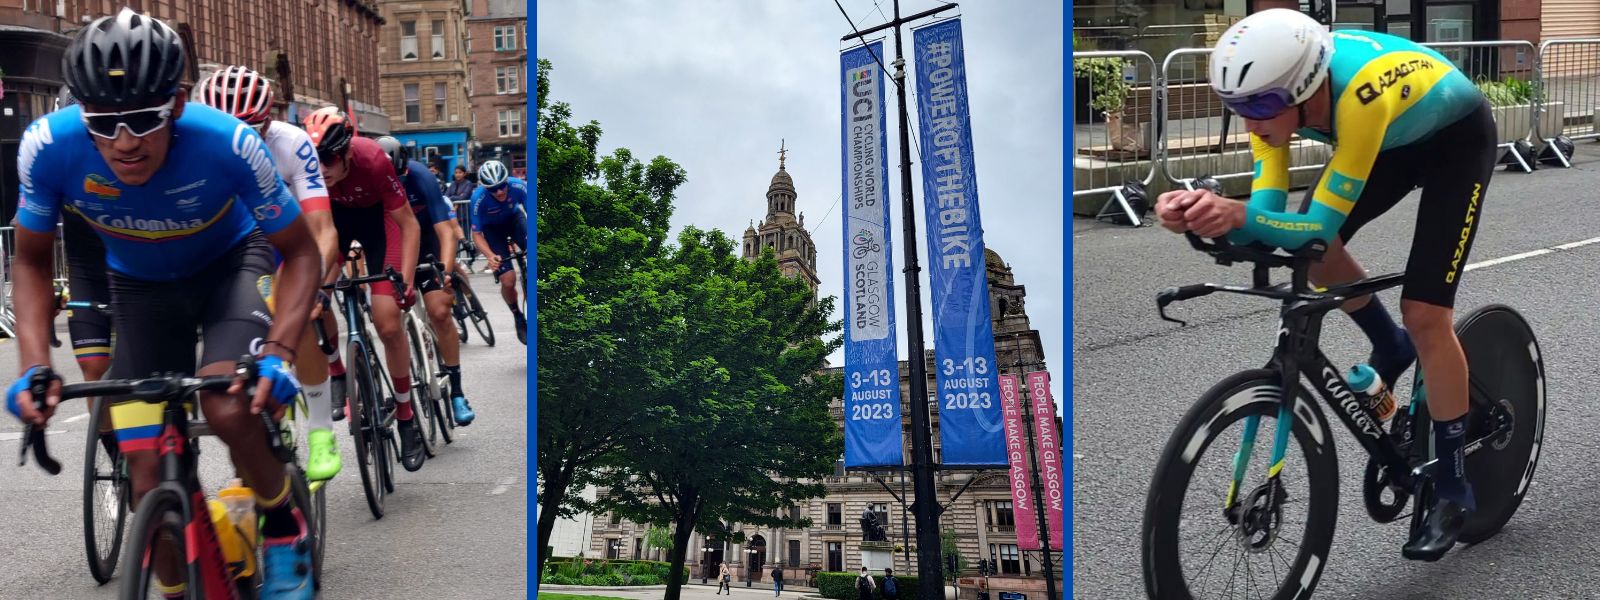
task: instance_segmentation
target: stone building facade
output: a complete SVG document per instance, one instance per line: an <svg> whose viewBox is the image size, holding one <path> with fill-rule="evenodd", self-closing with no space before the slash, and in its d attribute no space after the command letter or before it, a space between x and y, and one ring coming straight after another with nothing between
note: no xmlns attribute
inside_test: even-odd
<svg viewBox="0 0 1600 600"><path fill-rule="evenodd" d="M382 0L380 6L386 21L380 32L378 56L381 105L391 117L393 136L411 149L413 158L440 165L447 174L456 164L465 162L471 128L471 110L468 94L466 0Z"/></svg>
<svg viewBox="0 0 1600 600"><path fill-rule="evenodd" d="M191 42L192 62L188 83L220 65L242 64L262 72L277 84L276 118L298 122L311 110L347 100L354 109L363 135L381 135L389 132L388 115L379 108L378 41L383 20L375 0L341 0L332 2L223 0L0 0L0 84L5 90L0 102L0 217L8 223L15 213L17 144L26 125L53 110L53 99L63 83L59 62L73 32L97 17L113 14L125 6L168 22Z"/></svg>
<svg viewBox="0 0 1600 600"><path fill-rule="evenodd" d="M472 155L474 164L493 159L505 163L518 177L526 177L526 133L533 125L528 118L527 103L532 78L528 71L527 24L527 3L523 0L470 0L470 10L466 19L468 30L468 63L470 84L471 124L474 137Z"/></svg>
<svg viewBox="0 0 1600 600"><path fill-rule="evenodd" d="M745 544L709 539L697 532L691 537L686 563L694 577L713 581L721 563L732 567L736 586L746 581L767 586L774 566L783 568L787 584L806 584L809 571L859 571L862 534L859 520L864 511L873 511L897 549L893 568L897 574L916 575L914 516L908 512L913 493L910 473L844 471L842 454L831 477L825 478L826 495L788 508L789 516L810 519L811 527L786 529L733 525L745 535ZM947 503L939 525L954 532L957 547L967 564L959 582L964 591L986 585L993 599L1001 591L1023 592L1030 598L1042 598L1045 591L1041 553L1018 551L1008 473L1003 470L936 473L937 496ZM1037 329L1032 329L1024 307L1026 287L1015 282L1010 267L991 249L985 255L998 364L1004 374L1043 370L1044 356ZM814 246L801 221L794 218L795 185L781 164L767 192L768 215L758 228L746 229L743 256L756 256L761 247L780 244L786 273L808 278L816 285ZM595 515L587 557L666 560L666 553L645 546L647 525L631 523L612 513ZM975 566L978 559L995 559L1003 572L984 583ZM909 398L910 362L902 360L898 366L902 397ZM935 389L934 351L930 347L924 354L929 391ZM940 459L936 403L931 403L935 462ZM835 399L830 409L839 429L843 429L844 407L842 399ZM903 400L904 430L909 431L909 402ZM1061 577L1060 552L1053 555L1055 578ZM909 465L911 442L908 435L903 443ZM843 367L830 367L827 372L838 373Z"/></svg>

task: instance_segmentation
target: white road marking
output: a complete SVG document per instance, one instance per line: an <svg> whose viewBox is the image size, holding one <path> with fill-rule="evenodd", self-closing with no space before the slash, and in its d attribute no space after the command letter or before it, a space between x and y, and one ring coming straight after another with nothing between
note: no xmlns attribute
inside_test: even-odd
<svg viewBox="0 0 1600 600"><path fill-rule="evenodd" d="M64 423L71 423L79 421L89 417L89 413L82 414L65 419Z"/></svg>
<svg viewBox="0 0 1600 600"><path fill-rule="evenodd" d="M1551 247L1478 262L1467 265L1463 270L1469 271L1479 268L1497 265L1556 252L1569 250L1596 243L1600 243L1600 237L1572 242Z"/></svg>
<svg viewBox="0 0 1600 600"><path fill-rule="evenodd" d="M19 432L0 432L0 441L13 441L21 439L23 433ZM46 435L57 435L65 432L62 430L56 429L46 430Z"/></svg>
<svg viewBox="0 0 1600 600"><path fill-rule="evenodd" d="M499 495L505 493L508 489L509 486L515 483L516 479L515 477L508 477L499 481L497 486L490 491L487 495Z"/></svg>

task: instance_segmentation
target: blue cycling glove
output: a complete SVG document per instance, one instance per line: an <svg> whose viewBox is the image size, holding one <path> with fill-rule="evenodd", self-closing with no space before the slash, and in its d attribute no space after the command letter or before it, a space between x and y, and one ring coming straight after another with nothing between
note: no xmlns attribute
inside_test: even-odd
<svg viewBox="0 0 1600 600"><path fill-rule="evenodd" d="M5 402L7 411L20 420L21 419L20 406L18 401L20 393L27 390L32 377L41 366L36 366L31 367L26 371L7 389Z"/></svg>
<svg viewBox="0 0 1600 600"><path fill-rule="evenodd" d="M301 392L301 387L292 370L281 358L269 354L258 361L259 376L268 379L271 384L271 397L280 404L285 404Z"/></svg>

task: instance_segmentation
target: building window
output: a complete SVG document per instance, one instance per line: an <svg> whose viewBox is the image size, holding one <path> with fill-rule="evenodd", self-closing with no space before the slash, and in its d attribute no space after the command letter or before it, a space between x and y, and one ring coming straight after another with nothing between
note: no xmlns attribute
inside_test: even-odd
<svg viewBox="0 0 1600 600"><path fill-rule="evenodd" d="M887 503L873 503L869 505L870 512L874 513L874 517L879 525L883 526L887 534L890 527L888 508Z"/></svg>
<svg viewBox="0 0 1600 600"><path fill-rule="evenodd" d="M518 93L520 89L519 69L516 65L506 67L496 67L495 71L496 75L496 86L497 94L509 94Z"/></svg>
<svg viewBox="0 0 1600 600"><path fill-rule="evenodd" d="M421 120L419 98L419 85L412 83L410 84L404 84L404 101L405 123L419 123Z"/></svg>
<svg viewBox="0 0 1600 600"><path fill-rule="evenodd" d="M1004 530L1014 530L1015 526L1015 520L1013 506L1013 502L1009 500L988 501L989 506L990 520L991 524L997 529Z"/></svg>
<svg viewBox="0 0 1600 600"><path fill-rule="evenodd" d="M417 60L418 56L417 40L416 35L416 21L403 21L400 23L401 29L400 52L401 60L406 61L412 61Z"/></svg>
<svg viewBox="0 0 1600 600"><path fill-rule="evenodd" d="M494 47L496 52L507 51L513 51L517 50L516 32L516 26L496 26L493 33L494 37Z"/></svg>
<svg viewBox="0 0 1600 600"><path fill-rule="evenodd" d="M619 559L619 551L621 544L621 540L617 538L607 538L606 545L606 557L611 560Z"/></svg>
<svg viewBox="0 0 1600 600"><path fill-rule="evenodd" d="M827 503L827 525L843 525L842 514L842 505L839 503Z"/></svg>
<svg viewBox="0 0 1600 600"><path fill-rule="evenodd" d="M446 84L442 83L435 83L434 88L434 100L435 122L443 122L446 120Z"/></svg>
<svg viewBox="0 0 1600 600"><path fill-rule="evenodd" d="M521 135L521 110L518 109L498 111L499 127L499 133L500 137L512 137Z"/></svg>
<svg viewBox="0 0 1600 600"><path fill-rule="evenodd" d="M431 21L431 43L432 59L439 60L445 58L445 22L441 19L436 19Z"/></svg>
<svg viewBox="0 0 1600 600"><path fill-rule="evenodd" d="M643 552L644 552L644 542L643 538L635 538L635 541L633 553L633 560L640 560Z"/></svg>
<svg viewBox="0 0 1600 600"><path fill-rule="evenodd" d="M1024 565L1021 560L1017 544L990 544L991 556L997 556L1000 574L1026 574Z"/></svg>
<svg viewBox="0 0 1600 600"><path fill-rule="evenodd" d="M840 572L844 571L844 567L842 549L842 544L839 542L827 542L827 570L831 572Z"/></svg>
<svg viewBox="0 0 1600 600"><path fill-rule="evenodd" d="M621 521L621 517L619 513L615 512L611 512L609 519L609 524L614 526L619 525Z"/></svg>
<svg viewBox="0 0 1600 600"><path fill-rule="evenodd" d="M799 567L800 565L799 559L800 555L800 540L788 540L788 549L787 566L792 567Z"/></svg>

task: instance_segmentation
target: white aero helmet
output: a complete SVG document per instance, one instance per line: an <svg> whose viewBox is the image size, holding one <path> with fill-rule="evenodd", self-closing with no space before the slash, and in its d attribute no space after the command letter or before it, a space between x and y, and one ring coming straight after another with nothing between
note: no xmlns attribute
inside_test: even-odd
<svg viewBox="0 0 1600 600"><path fill-rule="evenodd" d="M509 174L505 166L500 161L494 160L490 160L481 165L478 171L479 183L481 187L494 188L504 183L507 179Z"/></svg>
<svg viewBox="0 0 1600 600"><path fill-rule="evenodd" d="M1268 9L1247 16L1224 31L1212 51L1209 73L1211 86L1231 109L1244 118L1260 120L1271 118L1309 98L1325 82L1334 50L1332 36L1326 27L1309 16L1292 9Z"/></svg>

